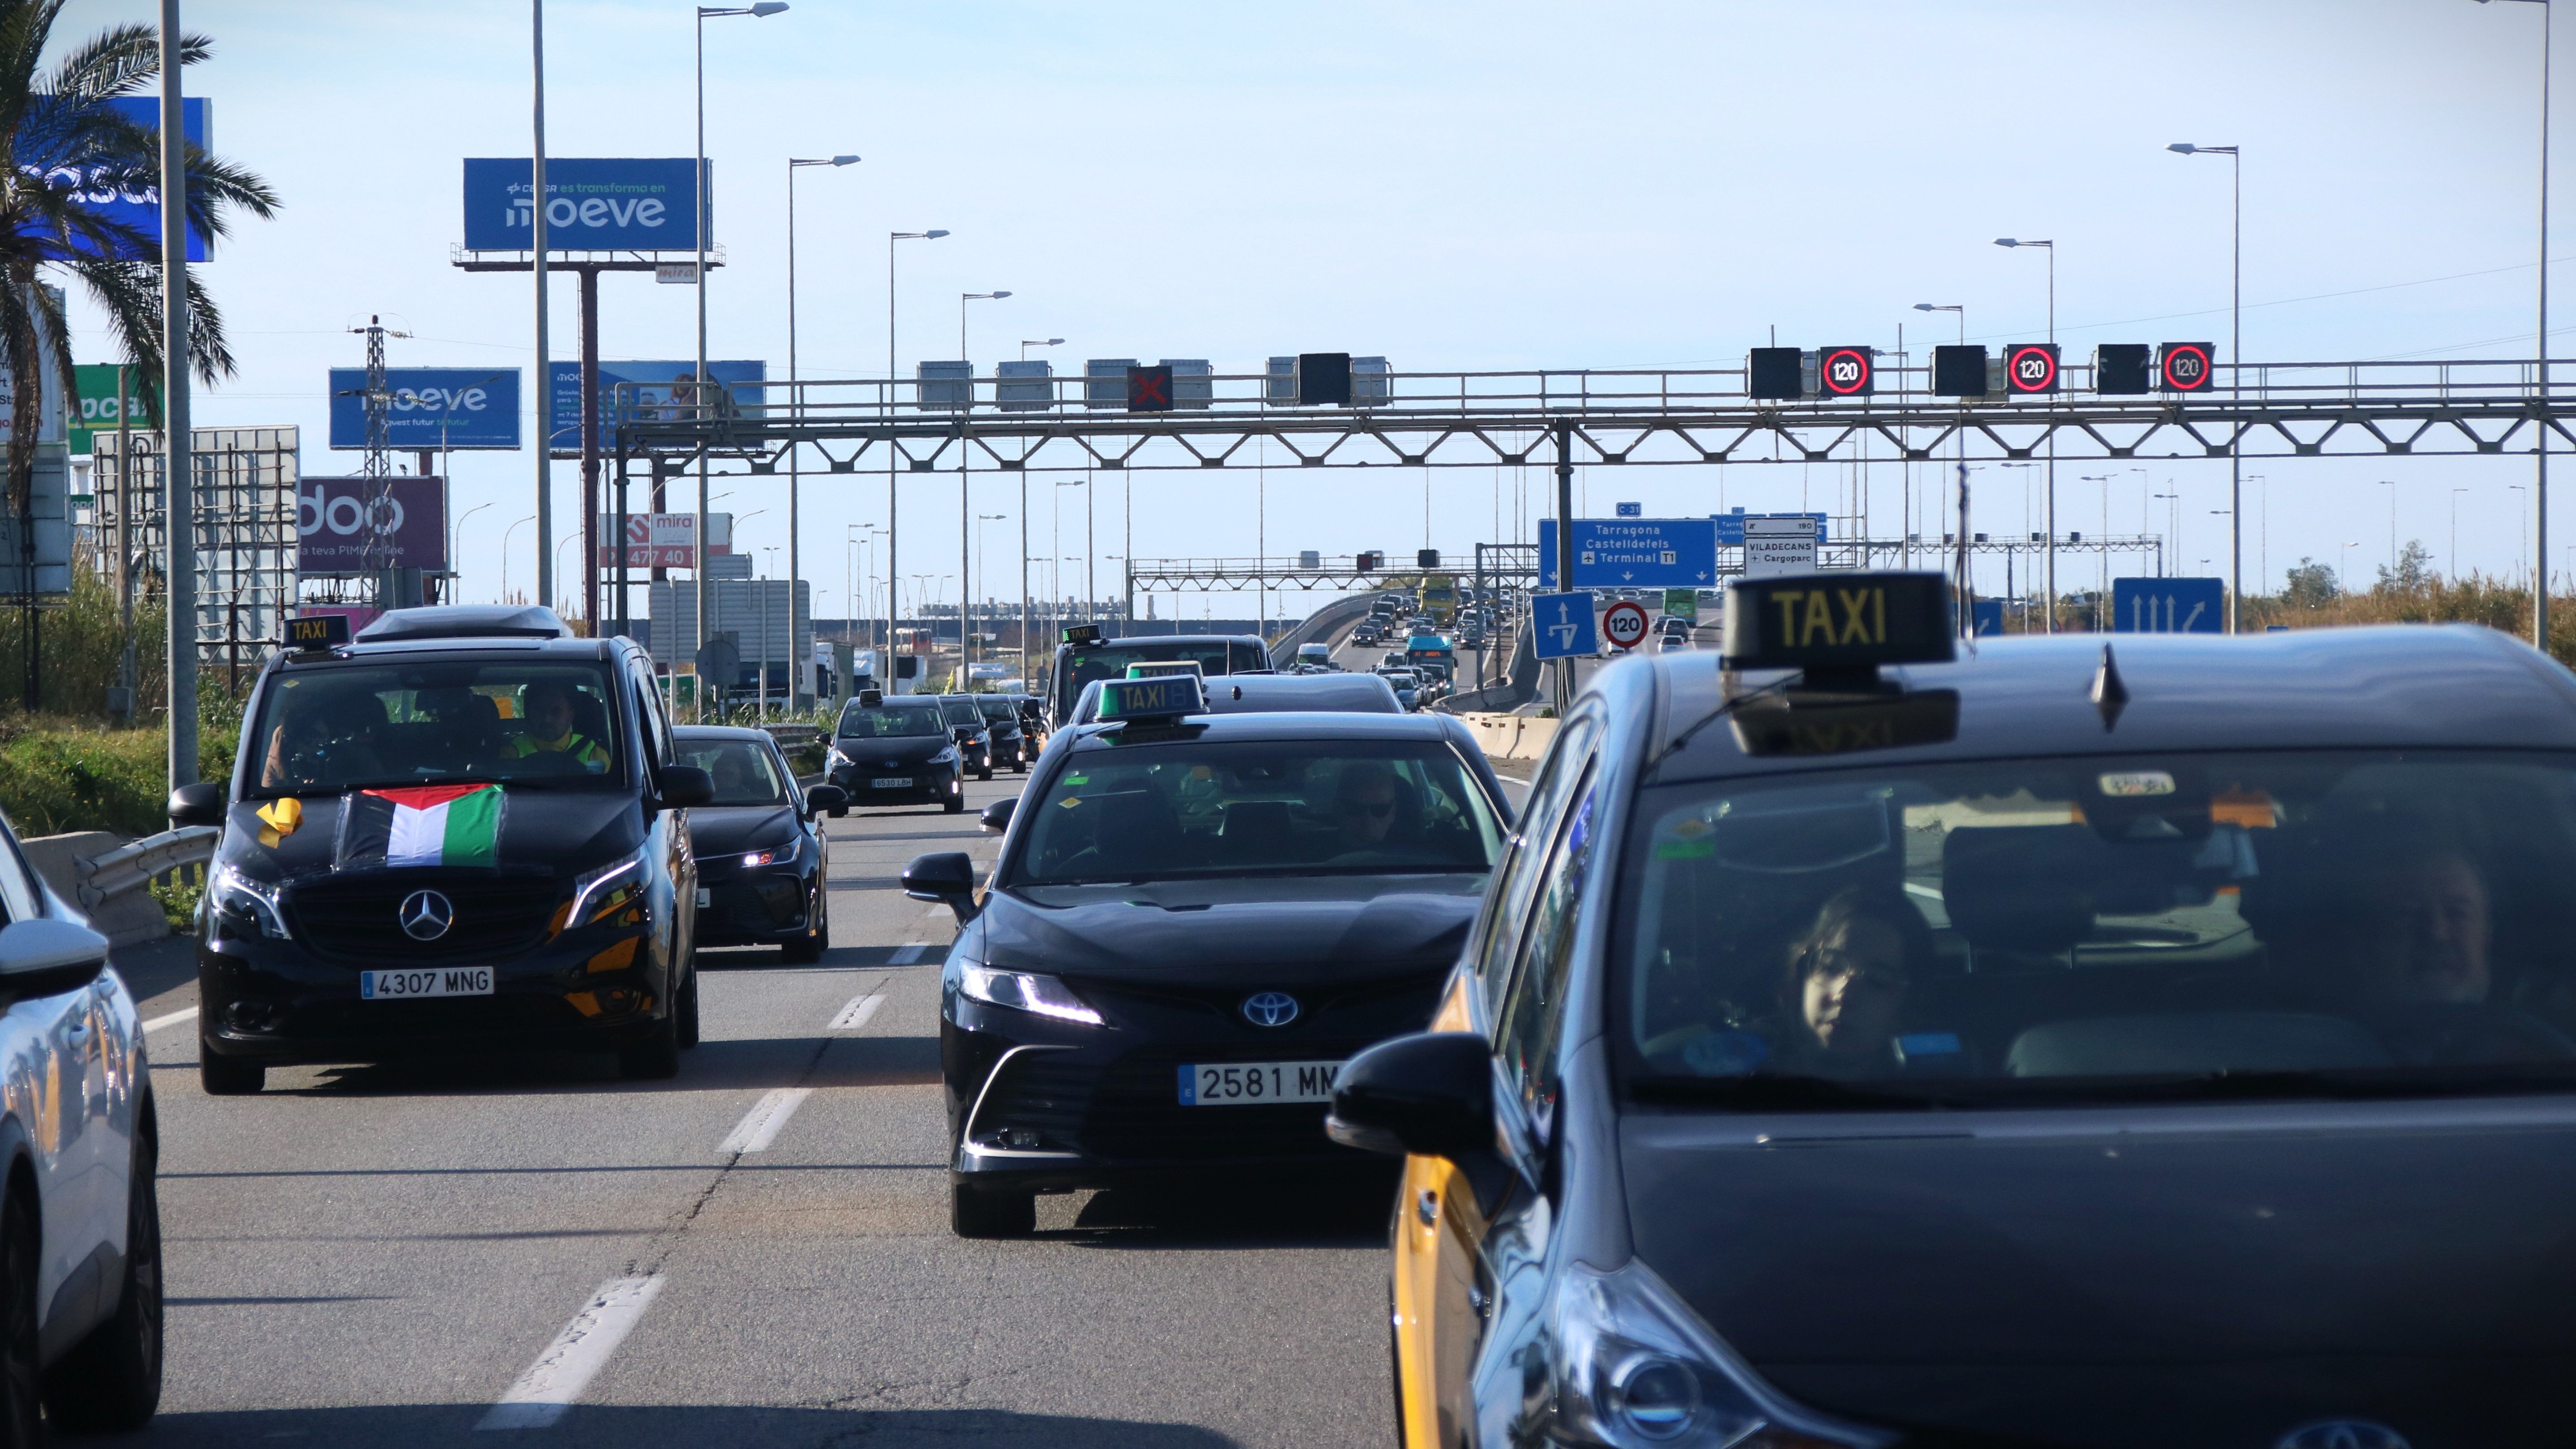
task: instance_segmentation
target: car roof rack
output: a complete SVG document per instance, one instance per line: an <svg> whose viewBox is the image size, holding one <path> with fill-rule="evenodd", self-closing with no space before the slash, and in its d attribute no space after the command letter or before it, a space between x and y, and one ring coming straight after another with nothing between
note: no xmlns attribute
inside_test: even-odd
<svg viewBox="0 0 2576 1449"><path fill-rule="evenodd" d="M431 639L504 638L562 639L572 637L572 631L552 609L542 606L446 605L388 610L356 634L357 643L374 643Z"/></svg>

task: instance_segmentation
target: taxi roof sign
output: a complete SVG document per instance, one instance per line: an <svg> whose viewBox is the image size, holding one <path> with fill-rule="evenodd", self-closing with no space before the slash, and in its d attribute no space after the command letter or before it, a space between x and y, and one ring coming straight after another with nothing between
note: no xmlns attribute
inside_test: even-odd
<svg viewBox="0 0 2576 1449"><path fill-rule="evenodd" d="M1729 669L1798 669L1825 675L1868 675L1881 665L1949 662L1955 658L1955 607L1946 578L1934 572L1834 572L1739 580L1731 585L1722 643L1723 666Z"/></svg>
<svg viewBox="0 0 2576 1449"><path fill-rule="evenodd" d="M296 617L286 621L286 644L295 651L320 651L347 645L351 640L350 620L346 614L324 614Z"/></svg>
<svg viewBox="0 0 2576 1449"><path fill-rule="evenodd" d="M1126 668L1125 679L1139 679L1184 674L1203 679L1204 669L1200 660L1172 660L1131 662Z"/></svg>
<svg viewBox="0 0 2576 1449"><path fill-rule="evenodd" d="M1094 623L1063 628L1061 642L1069 646L1081 647L1101 643L1103 638L1102 628Z"/></svg>
<svg viewBox="0 0 2576 1449"><path fill-rule="evenodd" d="M1172 720L1206 711L1201 677L1193 671L1101 682L1096 717L1103 722L1138 722Z"/></svg>

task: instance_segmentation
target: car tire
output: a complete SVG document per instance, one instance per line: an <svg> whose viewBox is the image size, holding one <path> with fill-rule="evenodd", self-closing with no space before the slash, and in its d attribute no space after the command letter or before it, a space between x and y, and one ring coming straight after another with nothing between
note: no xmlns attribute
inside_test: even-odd
<svg viewBox="0 0 2576 1449"><path fill-rule="evenodd" d="M137 1133L128 1199L127 1251L120 1299L115 1312L63 1357L43 1378L43 1400L55 1428L76 1432L124 1432L140 1429L153 1418L162 1391L164 1309L160 1225L157 1202L156 1145L149 1133Z"/></svg>
<svg viewBox="0 0 2576 1449"><path fill-rule="evenodd" d="M1024 1236L1035 1231L1035 1193L977 1188L951 1181L952 1228L958 1237L973 1239L996 1239Z"/></svg>
<svg viewBox="0 0 2576 1449"><path fill-rule="evenodd" d="M692 966L675 997L674 1010L677 1045L682 1050L695 1048L700 1043L700 979Z"/></svg>
<svg viewBox="0 0 2576 1449"><path fill-rule="evenodd" d="M952 795L943 803L943 808L946 813L961 813L965 807L961 795Z"/></svg>
<svg viewBox="0 0 2576 1449"><path fill-rule="evenodd" d="M978 770L978 780L983 781L988 781L992 779L995 772L992 767L987 766Z"/></svg>
<svg viewBox="0 0 2576 1449"><path fill-rule="evenodd" d="M810 907L812 926L807 934L782 944L782 957L789 964L813 964L819 962L829 948L829 927L828 904L819 888Z"/></svg>
<svg viewBox="0 0 2576 1449"><path fill-rule="evenodd" d="M260 1061L226 1057L213 1050L200 1038L200 1077L202 1089L211 1096L254 1095L264 1088L265 1067Z"/></svg>
<svg viewBox="0 0 2576 1449"><path fill-rule="evenodd" d="M14 1182L0 1199L0 1449L34 1449L43 1442L37 1282L41 1244L32 1188L20 1189Z"/></svg>
<svg viewBox="0 0 2576 1449"><path fill-rule="evenodd" d="M846 818L849 810L846 806L831 808L828 813L830 818L837 819Z"/></svg>
<svg viewBox="0 0 2576 1449"><path fill-rule="evenodd" d="M619 1075L626 1080L666 1080L676 1076L679 1068L679 1022L676 1008L654 1027L652 1034L643 1042L621 1049L617 1055Z"/></svg>

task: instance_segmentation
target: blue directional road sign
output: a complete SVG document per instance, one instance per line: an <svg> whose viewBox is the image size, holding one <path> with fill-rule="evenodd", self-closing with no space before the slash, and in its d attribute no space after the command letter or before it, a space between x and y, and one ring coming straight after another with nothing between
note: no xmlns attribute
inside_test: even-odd
<svg viewBox="0 0 2576 1449"><path fill-rule="evenodd" d="M1716 542L1722 546L1742 547L1745 543L1745 521L1748 516L1761 517L1776 517L1799 516L1794 514L1752 515L1740 511L1732 513L1712 516L1716 531ZM1817 543L1822 544L1828 541L1827 516L1819 511L1803 515L1815 521Z"/></svg>
<svg viewBox="0 0 2576 1449"><path fill-rule="evenodd" d="M1579 588L1712 587L1716 579L1717 521L1710 519L1616 519L1575 519L1573 541L1575 552L1573 586ZM1557 551L1555 520L1540 521L1540 589L1551 590L1561 587L1556 577Z"/></svg>
<svg viewBox="0 0 2576 1449"><path fill-rule="evenodd" d="M1541 659L1584 656L1598 654L1593 597L1587 592L1537 594L1531 599L1535 656Z"/></svg>
<svg viewBox="0 0 2576 1449"><path fill-rule="evenodd" d="M1978 637L1998 636L2003 633L2005 605L2002 599L1973 599L1972 603L1972 634Z"/></svg>
<svg viewBox="0 0 2576 1449"><path fill-rule="evenodd" d="M1642 504L1637 502L1621 502L1616 505L1616 516L1620 518L1642 518Z"/></svg>
<svg viewBox="0 0 2576 1449"><path fill-rule="evenodd" d="M2224 579L2205 577L2138 577L2113 580L2113 632L2222 634L2224 627Z"/></svg>

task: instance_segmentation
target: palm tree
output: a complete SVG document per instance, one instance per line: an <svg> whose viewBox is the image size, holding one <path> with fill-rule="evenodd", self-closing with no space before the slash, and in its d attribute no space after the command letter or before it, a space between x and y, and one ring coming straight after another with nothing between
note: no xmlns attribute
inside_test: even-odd
<svg viewBox="0 0 2576 1449"><path fill-rule="evenodd" d="M149 92L159 73L159 32L146 24L117 25L73 45L48 68L43 60L65 0L0 0L0 152L16 162L0 169L0 363L14 381L0 492L19 527L26 708L37 708L38 657L32 483L44 388L37 383L47 365L57 368L64 397L78 396L63 298L42 282L68 272L101 308L128 361L147 379L163 369L160 238L84 199L101 193L156 199L159 180L157 134L112 104L119 97ZM187 223L208 241L226 235L233 207L268 219L279 202L266 182L251 172L189 146L186 161ZM215 304L191 276L187 283L189 351L197 377L211 385L235 370ZM182 37L182 64L195 64L212 52L206 37ZM155 414L159 390L146 389Z"/></svg>

